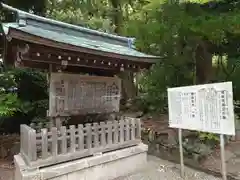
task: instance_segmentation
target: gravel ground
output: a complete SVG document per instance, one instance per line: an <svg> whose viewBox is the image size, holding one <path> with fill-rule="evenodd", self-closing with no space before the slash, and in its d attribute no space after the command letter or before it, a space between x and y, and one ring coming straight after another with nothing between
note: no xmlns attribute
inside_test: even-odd
<svg viewBox="0 0 240 180"><path fill-rule="evenodd" d="M148 166L142 170L126 177L117 178L116 180L179 180L184 179L180 177L180 166L175 164L168 161L163 160L153 156L148 156ZM183 180L221 180L221 178L217 178L215 177L202 172L198 172L198 171L185 167L185 179Z"/></svg>
<svg viewBox="0 0 240 180"><path fill-rule="evenodd" d="M14 173L12 169L11 170L3 168L0 168L0 180L13 180Z"/></svg>

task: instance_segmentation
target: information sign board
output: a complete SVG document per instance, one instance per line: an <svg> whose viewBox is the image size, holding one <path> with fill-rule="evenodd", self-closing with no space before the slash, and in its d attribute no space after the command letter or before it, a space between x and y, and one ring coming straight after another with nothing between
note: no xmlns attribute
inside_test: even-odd
<svg viewBox="0 0 240 180"><path fill-rule="evenodd" d="M213 133L220 134L231 135L235 136L235 126L233 105L233 101L232 82L225 82L223 83L219 83L200 85L182 87L170 88L168 90L168 98L169 120L169 127L183 129L194 130Z"/></svg>

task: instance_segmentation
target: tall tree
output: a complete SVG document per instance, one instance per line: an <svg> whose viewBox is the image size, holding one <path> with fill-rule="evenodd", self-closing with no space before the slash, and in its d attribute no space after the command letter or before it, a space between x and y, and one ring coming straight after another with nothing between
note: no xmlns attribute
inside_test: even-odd
<svg viewBox="0 0 240 180"><path fill-rule="evenodd" d="M115 27L114 32L115 30L115 33L119 34L121 33L121 29L123 20L122 3L121 2L123 1L119 0L110 0L110 4L111 3L113 9L112 10L113 14L112 12L112 17L113 23Z"/></svg>
<svg viewBox="0 0 240 180"><path fill-rule="evenodd" d="M146 2L147 1L141 0L143 1L133 0L109 0L111 5L112 5L112 18L111 16L114 26L114 32L121 35L124 34L124 21L126 21L127 22L129 18L129 15L142 7ZM135 98L137 91L136 92L136 87L134 83L134 74L131 72L123 72L119 74L121 78L123 83L122 86L122 90L123 100L126 101L126 100Z"/></svg>
<svg viewBox="0 0 240 180"><path fill-rule="evenodd" d="M239 37L240 33L239 28L240 13L239 1L234 0L216 1L210 1L200 2L197 0L193 0L181 3L169 3L169 1L164 1L151 0L147 5L130 17L130 21L126 23L128 32L137 38L137 47L143 51L157 55L162 57L161 61L150 71L145 79L144 85L151 98L152 103L160 104L166 100L166 88L170 86L179 86L197 83L197 84L208 83L214 81L226 81L230 76L226 75L236 72L238 68L236 64L240 56L239 51ZM217 69L221 69L221 74L225 74L227 78L216 76ZM236 85L239 84L235 79Z"/></svg>
<svg viewBox="0 0 240 180"><path fill-rule="evenodd" d="M111 9L109 4L107 0L97 0L99 1L91 0L78 0L80 1L70 0L61 1L53 0L48 0L47 7L47 16L51 18L66 22L77 25L88 27L102 31L107 32L113 32L114 30L113 26L112 25L112 20L109 18Z"/></svg>
<svg viewBox="0 0 240 180"><path fill-rule="evenodd" d="M19 9L36 14L41 16L45 16L46 8L46 0L39 0L35 1L29 0L20 0L22 1L16 0L0 0L0 2L2 2ZM2 13L2 18L1 16L2 21L10 21L14 18L11 13L7 12Z"/></svg>

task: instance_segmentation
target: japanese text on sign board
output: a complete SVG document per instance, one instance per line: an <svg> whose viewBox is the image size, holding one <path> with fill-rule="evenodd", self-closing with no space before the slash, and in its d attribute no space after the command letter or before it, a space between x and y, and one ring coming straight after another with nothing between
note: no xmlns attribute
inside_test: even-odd
<svg viewBox="0 0 240 180"><path fill-rule="evenodd" d="M233 110L233 103L232 82L226 82L224 83L219 83L193 86L173 88L168 88L168 97L169 119L169 127L176 128L194 130L206 132L216 133L230 135L235 135L234 111Z"/></svg>

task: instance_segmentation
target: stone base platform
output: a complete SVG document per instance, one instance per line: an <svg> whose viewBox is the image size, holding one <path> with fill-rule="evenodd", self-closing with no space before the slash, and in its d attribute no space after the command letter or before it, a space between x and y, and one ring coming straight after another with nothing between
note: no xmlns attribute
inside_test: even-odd
<svg viewBox="0 0 240 180"><path fill-rule="evenodd" d="M15 163L15 180L110 180L133 173L143 168L147 165L147 154L148 146L144 144L139 144L139 145L123 149L94 156L55 165L49 167L45 167L38 169L32 169L26 165L22 158L20 154L14 157Z"/></svg>

